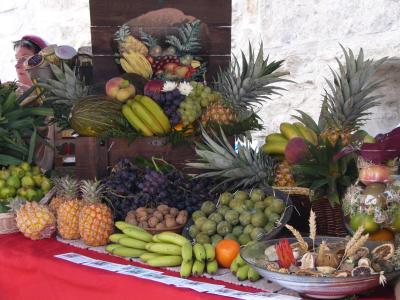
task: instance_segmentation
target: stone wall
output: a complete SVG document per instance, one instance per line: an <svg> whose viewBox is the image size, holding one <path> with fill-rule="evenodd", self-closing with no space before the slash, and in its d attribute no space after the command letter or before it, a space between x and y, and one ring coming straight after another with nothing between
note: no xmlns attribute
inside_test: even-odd
<svg viewBox="0 0 400 300"><path fill-rule="evenodd" d="M282 96L276 96L262 107L261 115L265 123L265 132L255 134L259 139L266 134L277 130L281 122L290 120L290 115L295 113L295 109L301 109L316 117L319 112L321 96L326 85L324 78L330 78L329 66L336 68L334 57L343 58L339 43L356 51L362 46L366 57L377 59L384 56L397 57L400 51L400 0L394 0L260 0L233 0L233 16L232 41L233 53L238 54L243 46L247 52L246 41L249 40L255 48L263 39L265 52L269 54L271 60L285 59L285 69L291 72L290 79L296 82L283 85L287 90L282 92ZM41 35L49 42L60 44L69 44L76 47L90 43L90 20L87 0L38 0L34 1L24 0L3 0L0 10L0 18L2 26L0 33L0 45L2 50L0 76L3 81L15 78L12 61L13 53L10 42L17 39L23 34L32 33ZM400 103L398 99L400 74L400 65L397 60L393 60L381 69L378 75L389 79L385 88L380 91L386 95L365 128L373 134L389 130L400 122Z"/></svg>

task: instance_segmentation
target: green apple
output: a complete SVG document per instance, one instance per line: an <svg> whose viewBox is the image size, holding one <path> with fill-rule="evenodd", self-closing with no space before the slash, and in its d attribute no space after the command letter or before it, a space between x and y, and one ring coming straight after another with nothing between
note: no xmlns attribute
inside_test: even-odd
<svg viewBox="0 0 400 300"><path fill-rule="evenodd" d="M9 177L6 182L8 186L9 186L13 187L17 189L20 188L21 184L21 183L18 177L14 175L13 175Z"/></svg>

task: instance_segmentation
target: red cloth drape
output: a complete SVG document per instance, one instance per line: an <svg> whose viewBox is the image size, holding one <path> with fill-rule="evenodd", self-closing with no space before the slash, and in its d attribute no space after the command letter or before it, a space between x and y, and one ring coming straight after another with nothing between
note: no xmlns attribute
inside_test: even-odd
<svg viewBox="0 0 400 300"><path fill-rule="evenodd" d="M54 257L54 255L69 252L74 252L94 258L122 264L142 265L129 262L120 258L70 246L59 242L53 239L34 241L24 238L20 233L15 234L0 235L0 300L15 300L24 299L37 300L46 300L83 299L87 300L140 299L152 300L153 299L173 300L188 299L192 300L201 299L220 300L229 298L203 293L199 293L189 289L184 289L134 277L122 275L107 271L71 263ZM258 291L255 289L226 283L215 280L202 278L195 279L199 280L224 285L229 288L247 291ZM369 300L375 299L390 300L394 299L391 288L381 289L375 293L378 297L370 297ZM170 275L178 276L179 274L172 272L164 272Z"/></svg>

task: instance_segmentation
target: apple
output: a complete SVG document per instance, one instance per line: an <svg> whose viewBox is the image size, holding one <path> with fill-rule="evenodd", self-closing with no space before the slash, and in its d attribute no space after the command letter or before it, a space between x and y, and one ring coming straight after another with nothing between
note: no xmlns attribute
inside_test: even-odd
<svg viewBox="0 0 400 300"><path fill-rule="evenodd" d="M185 78L186 74L188 73L189 69L187 66L179 66L174 69L174 75L175 73L176 77L181 78Z"/></svg>
<svg viewBox="0 0 400 300"><path fill-rule="evenodd" d="M174 63L168 63L164 65L164 68L163 66L164 71L168 72L173 73L174 71L178 66L178 64Z"/></svg>
<svg viewBox="0 0 400 300"><path fill-rule="evenodd" d="M105 88L106 90L106 94L111 97L119 101L124 102L130 98L135 96L136 92L136 91L135 87L126 80L120 77L114 77L107 81Z"/></svg>

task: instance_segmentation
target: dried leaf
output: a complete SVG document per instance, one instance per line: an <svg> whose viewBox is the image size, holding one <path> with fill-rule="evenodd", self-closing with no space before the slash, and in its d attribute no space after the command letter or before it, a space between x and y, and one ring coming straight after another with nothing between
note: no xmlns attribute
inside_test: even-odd
<svg viewBox="0 0 400 300"><path fill-rule="evenodd" d="M310 239L312 239L313 243L313 249L314 247L316 236L317 229L316 224L316 216L312 209L310 212L309 222L310 234Z"/></svg>

